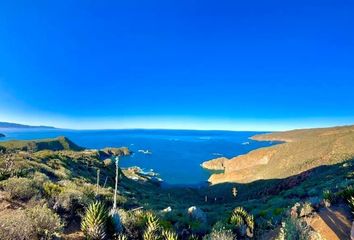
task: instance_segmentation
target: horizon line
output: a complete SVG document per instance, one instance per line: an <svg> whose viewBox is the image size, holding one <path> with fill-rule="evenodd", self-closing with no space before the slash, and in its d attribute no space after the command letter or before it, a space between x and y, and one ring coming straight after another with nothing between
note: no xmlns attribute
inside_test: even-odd
<svg viewBox="0 0 354 240"><path fill-rule="evenodd" d="M327 128L346 127L353 126L354 124L333 125L329 126L307 127L296 128L292 128L281 130L253 130L247 129L249 130L239 129L204 129L182 128L148 128L150 127L143 128L139 127L135 128L134 127L130 128L71 128L50 126L42 125L34 126L21 123L12 123L27 126L26 128L17 127L6 127L4 128L0 127L1 130L14 129L22 130L29 129L38 129L55 130L59 130L82 131L122 131L126 130L130 131L139 130L162 131L212 131L235 132L282 132L299 130L306 129L323 129ZM11 123L10 121L5 123Z"/></svg>

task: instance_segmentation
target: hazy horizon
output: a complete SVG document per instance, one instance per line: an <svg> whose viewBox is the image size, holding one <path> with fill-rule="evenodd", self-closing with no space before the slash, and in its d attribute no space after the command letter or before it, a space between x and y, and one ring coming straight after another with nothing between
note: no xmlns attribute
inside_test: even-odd
<svg viewBox="0 0 354 240"><path fill-rule="evenodd" d="M134 128L273 131L354 124L354 100L352 96L354 85L354 48L353 13L354 3L349 1L315 1L300 3L269 1L244 2L234 1L202 2L194 1L154 1L144 3L140 1L119 2L115 1L93 2L27 2L5 1L0 3L0 120L35 125L52 125L60 128L83 129L119 129Z"/></svg>

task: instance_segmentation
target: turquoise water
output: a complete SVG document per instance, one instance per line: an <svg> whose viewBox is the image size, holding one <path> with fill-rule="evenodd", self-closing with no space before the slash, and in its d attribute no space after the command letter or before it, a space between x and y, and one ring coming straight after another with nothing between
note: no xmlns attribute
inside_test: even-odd
<svg viewBox="0 0 354 240"><path fill-rule="evenodd" d="M270 142L259 142L251 140L248 138L260 132L205 131L181 130L87 130L83 131L69 130L41 130L28 129L24 130L0 130L8 136L0 140L50 138L64 135L79 145L84 147L97 149L107 147L116 147L125 146L131 149L134 153L132 156L123 158L120 165L124 167L134 166L138 166L147 171L153 170L161 175L159 176L168 184L191 185L205 183L210 175L210 172L201 168L200 164L204 161L223 156L228 158L243 154L255 149L273 144Z"/></svg>

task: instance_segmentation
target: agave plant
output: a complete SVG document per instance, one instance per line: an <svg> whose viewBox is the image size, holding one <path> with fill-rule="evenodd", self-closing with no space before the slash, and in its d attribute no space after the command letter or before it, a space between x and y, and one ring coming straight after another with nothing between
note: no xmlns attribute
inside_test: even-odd
<svg viewBox="0 0 354 240"><path fill-rule="evenodd" d="M86 212L81 224L81 229L84 233L87 239L94 240L101 240L106 238L107 236L107 224L109 220L108 210L102 202L97 201L91 204L90 204L86 211Z"/></svg>
<svg viewBox="0 0 354 240"><path fill-rule="evenodd" d="M115 239L118 240L128 240L127 236L123 234L119 234Z"/></svg>
<svg viewBox="0 0 354 240"><path fill-rule="evenodd" d="M164 230L162 231L162 235L164 239L165 240L178 240L178 236L174 231L168 230Z"/></svg>
<svg viewBox="0 0 354 240"><path fill-rule="evenodd" d="M143 235L143 239L146 240L156 240L160 239L159 233L160 227L158 218L153 214L149 212L146 215L146 227L145 231Z"/></svg>
<svg viewBox="0 0 354 240"><path fill-rule="evenodd" d="M350 208L351 209L353 214L354 214L354 197L352 197L346 201L348 201L348 204Z"/></svg>
<svg viewBox="0 0 354 240"><path fill-rule="evenodd" d="M198 236L197 236L193 234L189 236L188 239L189 240L199 240Z"/></svg>
<svg viewBox="0 0 354 240"><path fill-rule="evenodd" d="M246 210L245 209L241 207L238 207L234 209L232 214L231 216L230 223L235 225L239 230L241 233L241 235L247 234L247 236L252 237L253 235L254 226L254 222L253 215L248 214Z"/></svg>

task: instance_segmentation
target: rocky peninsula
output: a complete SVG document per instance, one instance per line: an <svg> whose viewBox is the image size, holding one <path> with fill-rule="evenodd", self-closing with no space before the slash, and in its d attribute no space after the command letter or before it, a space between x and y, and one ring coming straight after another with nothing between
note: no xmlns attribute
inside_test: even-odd
<svg viewBox="0 0 354 240"><path fill-rule="evenodd" d="M264 141L282 141L283 143L269 147L262 148L252 151L247 154L238 156L231 159L216 159L205 162L201 165L205 168L213 170L224 170L224 173L212 174L208 181L212 184L231 182L247 183L262 179L286 178L319 166L339 163L350 159L354 157L354 126L345 126L343 127L297 130L258 135L252 137L253 140Z"/></svg>

